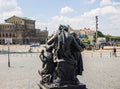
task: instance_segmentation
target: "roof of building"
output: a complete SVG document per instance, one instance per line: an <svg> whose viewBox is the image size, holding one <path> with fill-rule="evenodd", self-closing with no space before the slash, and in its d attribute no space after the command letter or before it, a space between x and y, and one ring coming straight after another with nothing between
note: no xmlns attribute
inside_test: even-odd
<svg viewBox="0 0 120 89"><path fill-rule="evenodd" d="M69 26L69 31L74 31L76 33L85 33L83 34L91 33L95 33L95 31L90 29L90 28L78 29L73 29L73 28Z"/></svg>
<svg viewBox="0 0 120 89"><path fill-rule="evenodd" d="M92 33L90 32L94 33L96 31L89 29L91 28L85 28L81 30L79 31L81 32L88 33Z"/></svg>
<svg viewBox="0 0 120 89"><path fill-rule="evenodd" d="M19 18L23 20L29 20L34 21L36 20L32 20L26 17L19 17L14 15L14 16L11 17L5 20L5 21L11 18L15 17Z"/></svg>

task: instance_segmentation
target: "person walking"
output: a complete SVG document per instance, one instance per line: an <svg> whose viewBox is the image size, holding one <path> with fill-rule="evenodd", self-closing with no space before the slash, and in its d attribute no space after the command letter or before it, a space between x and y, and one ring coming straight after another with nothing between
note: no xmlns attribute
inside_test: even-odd
<svg viewBox="0 0 120 89"><path fill-rule="evenodd" d="M117 57L116 50L115 46L113 49L113 54L116 58Z"/></svg>

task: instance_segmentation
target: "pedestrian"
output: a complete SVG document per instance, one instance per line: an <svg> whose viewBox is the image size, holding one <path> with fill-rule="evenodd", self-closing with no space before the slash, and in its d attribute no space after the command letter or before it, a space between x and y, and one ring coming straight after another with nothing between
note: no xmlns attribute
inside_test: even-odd
<svg viewBox="0 0 120 89"><path fill-rule="evenodd" d="M113 49L113 54L116 58L117 57L116 50L115 46Z"/></svg>

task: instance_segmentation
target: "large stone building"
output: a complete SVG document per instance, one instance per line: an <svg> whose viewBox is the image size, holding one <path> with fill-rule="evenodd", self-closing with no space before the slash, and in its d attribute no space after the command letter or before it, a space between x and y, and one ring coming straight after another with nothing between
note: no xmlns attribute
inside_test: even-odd
<svg viewBox="0 0 120 89"><path fill-rule="evenodd" d="M13 16L5 20L5 23L1 24L0 25L0 44L5 44L6 39L8 39L8 38L12 40L12 44L23 44L38 43L45 43L48 37L48 33L47 29L43 31L39 30L41 29L36 29L35 26L35 20L27 19L28 18L23 18L15 16Z"/></svg>

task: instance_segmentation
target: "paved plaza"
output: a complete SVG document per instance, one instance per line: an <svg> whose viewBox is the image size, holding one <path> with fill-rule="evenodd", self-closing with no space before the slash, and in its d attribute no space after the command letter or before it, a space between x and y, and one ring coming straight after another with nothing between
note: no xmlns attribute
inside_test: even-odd
<svg viewBox="0 0 120 89"><path fill-rule="evenodd" d="M39 75L37 71L40 69L42 64L39 58L39 53L41 50L41 48L34 48L33 52L34 51L38 52L36 53L16 53L10 54L11 68L8 68L8 63L7 65L8 59L8 55L4 53L3 55L1 52L0 57L0 89L38 89L40 88L36 85L39 83L41 77ZM90 51L85 51L82 53L83 57L84 69L83 76L78 76L79 80L86 85L88 89L120 89L120 55L118 52L118 57L113 57L115 56L111 55L111 51L110 50L108 51L94 51L96 52ZM18 46L16 48L15 46L13 50L12 46L10 50L12 51L27 52L29 48L29 46L24 47ZM7 47L1 47L2 51L3 50L7 49Z"/></svg>

